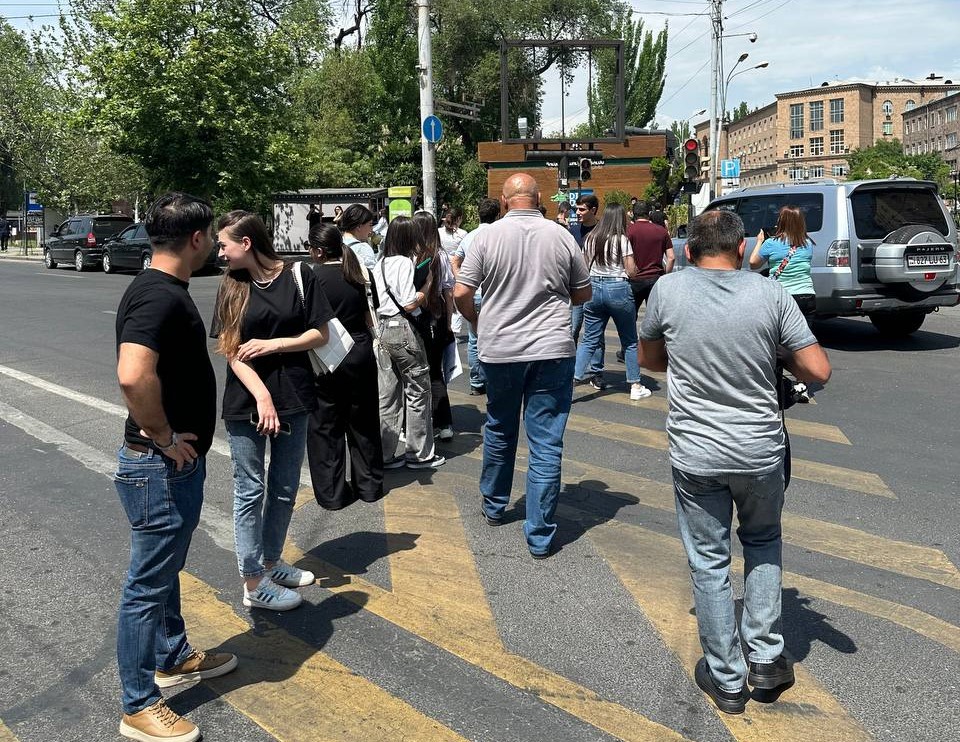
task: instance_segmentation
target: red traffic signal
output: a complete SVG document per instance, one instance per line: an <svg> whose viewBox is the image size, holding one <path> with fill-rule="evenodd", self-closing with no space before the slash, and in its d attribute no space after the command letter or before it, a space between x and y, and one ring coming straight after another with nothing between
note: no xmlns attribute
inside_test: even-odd
<svg viewBox="0 0 960 742"><path fill-rule="evenodd" d="M699 143L695 138L690 138L685 141L683 146L684 150L684 179L692 181L699 179L701 171L700 158L700 148Z"/></svg>

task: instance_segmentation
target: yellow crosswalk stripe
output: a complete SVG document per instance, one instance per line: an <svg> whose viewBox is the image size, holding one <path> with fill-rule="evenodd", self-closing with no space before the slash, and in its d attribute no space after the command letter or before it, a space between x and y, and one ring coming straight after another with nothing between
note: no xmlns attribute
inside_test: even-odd
<svg viewBox="0 0 960 742"><path fill-rule="evenodd" d="M924 580L960 591L960 571L941 550L891 539L862 531L784 511L782 518L784 541L796 546L908 577ZM673 489L670 485L632 474L618 472L564 456L564 484L574 484L586 490L670 512L675 512ZM452 449L465 457L482 460L482 450L465 447ZM523 462L527 452L521 445L518 449L517 472L527 471Z"/></svg>
<svg viewBox="0 0 960 742"><path fill-rule="evenodd" d="M0 742L18 742L17 738L7 726L0 720Z"/></svg>
<svg viewBox="0 0 960 742"><path fill-rule="evenodd" d="M237 670L223 677L205 681L231 705L282 742L394 742L400 739L434 740L448 742L466 742L464 738L335 661L317 648L260 619L255 629L218 597L214 589L187 573L181 573L183 611L193 644L218 648L236 653L241 661Z"/></svg>
<svg viewBox="0 0 960 742"><path fill-rule="evenodd" d="M687 562L679 540L612 521L596 524L589 532L590 539L600 551L692 678L696 662L702 655L695 616L691 613L692 599ZM781 695L775 704L748 703L743 716L718 715L738 742L770 742L774 740L796 739L808 742L857 742L871 739L869 735L826 689L799 663L795 666L796 684ZM734 569L742 569L738 559Z"/></svg>
<svg viewBox="0 0 960 742"><path fill-rule="evenodd" d="M383 501L388 533L419 533L416 548L390 554L392 593L350 574L344 581L344 571L288 544L284 559L315 572L325 587L363 605L365 609L480 668L498 678L626 742L666 742L685 739L682 735L618 704L606 700L586 688L505 649L499 637L466 538L453 491L453 487L476 487L475 479L437 471L428 487L416 483L393 489Z"/></svg>
<svg viewBox="0 0 960 742"><path fill-rule="evenodd" d="M898 499L878 474L800 459L793 457L793 478L889 499ZM656 431L640 427L599 420L571 413L568 419L567 429L623 443L630 443L657 450L668 450L666 431ZM475 398L458 392L449 391L450 399L458 404L480 408Z"/></svg>
<svg viewBox="0 0 960 742"><path fill-rule="evenodd" d="M851 445L850 441L840 428L833 425L788 417L787 422L787 427L791 437L795 435L845 445ZM668 409L668 401L666 397L659 394L640 400L630 400L628 392L621 394L599 394L591 399L599 402L620 404L625 406L643 408L666 413ZM575 399L592 396L590 392L576 391Z"/></svg>

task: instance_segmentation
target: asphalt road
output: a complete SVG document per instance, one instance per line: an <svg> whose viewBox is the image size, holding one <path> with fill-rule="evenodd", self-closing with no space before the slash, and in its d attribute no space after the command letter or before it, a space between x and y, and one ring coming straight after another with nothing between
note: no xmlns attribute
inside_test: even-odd
<svg viewBox="0 0 960 742"><path fill-rule="evenodd" d="M559 552L544 562L530 560L521 536L521 508L500 528L488 528L479 517L477 490L483 404L460 377L451 387L457 438L442 449L450 461L435 473L390 472L385 500L327 514L302 490L285 558L316 571L320 584L304 589L305 607L288 614L244 610L232 547L231 470L222 428L209 458L205 508L183 579L185 613L192 642L238 652L242 667L231 675L172 694L171 705L200 724L207 740L470 740L507 742L613 740L951 740L960 738L960 510L957 505L955 382L960 310L933 314L913 339L884 342L865 320L834 320L815 327L835 366L831 383L788 413L796 462L786 505L784 623L788 651L798 660L798 683L772 705L752 701L741 718L719 715L692 683L692 670L699 653L687 570L677 537L664 435L664 377L653 376L654 397L632 404L609 342L606 393L578 393L566 438ZM116 740L120 706L114 649L116 608L127 559L128 529L111 481L123 414L114 372L114 311L131 275L82 274L7 258L0 260L0 716L0 741ZM219 278L193 278L190 291L208 320ZM522 457L514 496L522 498ZM221 384L225 364L214 358Z"/></svg>

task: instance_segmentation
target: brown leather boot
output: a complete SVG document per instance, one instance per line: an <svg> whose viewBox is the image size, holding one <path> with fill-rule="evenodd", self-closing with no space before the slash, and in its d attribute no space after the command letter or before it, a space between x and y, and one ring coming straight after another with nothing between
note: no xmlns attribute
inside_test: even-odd
<svg viewBox="0 0 960 742"><path fill-rule="evenodd" d="M124 737L142 742L194 742L200 738L200 729L188 720L180 716L167 706L162 698L154 704L134 714L122 716L119 732Z"/></svg>

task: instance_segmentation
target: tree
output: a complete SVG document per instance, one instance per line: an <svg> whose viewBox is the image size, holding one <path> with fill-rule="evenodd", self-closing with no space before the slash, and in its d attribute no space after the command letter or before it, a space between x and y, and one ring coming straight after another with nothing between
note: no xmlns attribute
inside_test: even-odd
<svg viewBox="0 0 960 742"><path fill-rule="evenodd" d="M846 159L849 165L848 178L852 180L888 178L892 176L910 177L935 181L942 190L949 179L949 166L938 152L916 155L905 155L899 139L882 140L869 147L854 149Z"/></svg>
<svg viewBox="0 0 960 742"><path fill-rule="evenodd" d="M283 33L255 19L247 0L115 0L73 0L73 25L66 28L78 71L71 82L82 94L81 119L117 153L131 158L146 172L150 190L182 189L213 199L219 207L262 207L273 190L298 186L302 170L298 145L292 140L288 117L289 103L284 87L293 61L289 44Z"/></svg>
<svg viewBox="0 0 960 742"><path fill-rule="evenodd" d="M750 110L748 104L742 100L738 105L728 116L728 120L731 122L735 122L745 117L750 114Z"/></svg>
<svg viewBox="0 0 960 742"><path fill-rule="evenodd" d="M650 31L644 32L643 19L634 20L626 13L616 17L604 35L605 38L624 39L624 76L625 121L628 126L644 127L653 120L665 83L665 65L667 49L667 25L654 37ZM614 125L616 60L613 50L601 50L594 55L597 61L597 78L589 95L591 118L591 127L595 135L600 135Z"/></svg>

